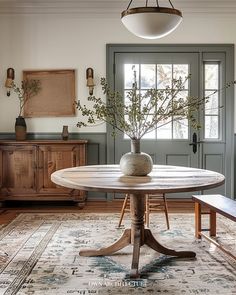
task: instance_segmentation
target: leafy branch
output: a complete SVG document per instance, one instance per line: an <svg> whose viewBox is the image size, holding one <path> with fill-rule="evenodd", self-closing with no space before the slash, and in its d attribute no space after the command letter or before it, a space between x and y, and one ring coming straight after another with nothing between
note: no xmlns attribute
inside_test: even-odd
<svg viewBox="0 0 236 295"><path fill-rule="evenodd" d="M29 80L25 80L21 82L21 87L18 87L13 80L11 89L16 93L16 94L19 100L19 115L17 116L22 116L23 109L27 101L38 93L41 89L41 82L38 80L31 79Z"/></svg>
<svg viewBox="0 0 236 295"><path fill-rule="evenodd" d="M214 91L207 96L201 98L191 96L181 97L181 93L185 90L185 86L190 77L175 79L172 80L172 87L167 87L161 90L155 89L149 89L143 94L140 93L137 87L135 76L134 77L134 82L131 89L127 94L125 98L118 92L111 90L104 77L101 80L101 84L103 93L108 98L106 103L99 97L89 96L87 100L93 103L93 108L89 109L86 105L82 105L79 100L76 104L77 109L81 112L82 116L87 117L87 122L79 121L76 126L80 127L97 124L99 122L105 122L111 125L114 129L114 136L116 129L124 133L132 139L140 139L146 134L172 121L178 121L184 119L188 119L192 126L197 129L201 127L196 117L196 112L208 102L210 97L217 92L227 88L236 83L235 81L226 84L226 86L219 90Z"/></svg>

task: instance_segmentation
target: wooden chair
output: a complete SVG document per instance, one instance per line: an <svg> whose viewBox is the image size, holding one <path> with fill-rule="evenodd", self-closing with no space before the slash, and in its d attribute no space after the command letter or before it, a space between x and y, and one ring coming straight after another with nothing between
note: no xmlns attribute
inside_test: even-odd
<svg viewBox="0 0 236 295"><path fill-rule="evenodd" d="M148 228L149 226L149 214L153 212L156 212L161 211L165 213L167 228L168 229L170 228L169 224L168 211L167 203L166 199L165 194L148 194L147 196L146 194L145 207L145 222ZM129 194L126 194L125 197L121 211L120 218L118 225L120 228L125 212L130 212Z"/></svg>

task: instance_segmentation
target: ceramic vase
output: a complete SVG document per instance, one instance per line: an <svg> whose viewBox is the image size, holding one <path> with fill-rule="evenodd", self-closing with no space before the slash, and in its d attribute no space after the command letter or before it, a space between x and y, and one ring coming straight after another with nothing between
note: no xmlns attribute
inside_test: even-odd
<svg viewBox="0 0 236 295"><path fill-rule="evenodd" d="M27 130L26 123L24 117L20 116L19 115L16 119L15 126L15 137L17 141L19 141L26 140Z"/></svg>
<svg viewBox="0 0 236 295"><path fill-rule="evenodd" d="M68 140L69 136L68 126L64 125L66 126L63 126L62 133L62 139L64 140Z"/></svg>
<svg viewBox="0 0 236 295"><path fill-rule="evenodd" d="M133 176L145 176L149 174L152 170L153 166L153 162L151 156L145 153L141 153L140 148L140 139L134 139L136 140L131 140L131 152L125 154L121 157L120 162L120 168L122 172L124 175Z"/></svg>

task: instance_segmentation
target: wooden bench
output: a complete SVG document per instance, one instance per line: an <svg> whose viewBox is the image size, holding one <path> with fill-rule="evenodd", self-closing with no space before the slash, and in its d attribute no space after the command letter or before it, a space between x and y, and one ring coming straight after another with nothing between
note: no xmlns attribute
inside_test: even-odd
<svg viewBox="0 0 236 295"><path fill-rule="evenodd" d="M216 236L216 213L220 214L231 220L235 222L236 220L236 201L228 198L221 195L193 195L192 198L195 203L195 237L199 239L202 237L206 238L207 240L211 242L218 247L224 252L236 260L236 256L234 255L228 250L221 245L214 239L210 238ZM209 219L209 229L202 229L202 225L201 216L204 214L209 214L210 218ZM209 209L209 212L202 212L202 206L203 206ZM209 236L205 235L202 231L209 231Z"/></svg>

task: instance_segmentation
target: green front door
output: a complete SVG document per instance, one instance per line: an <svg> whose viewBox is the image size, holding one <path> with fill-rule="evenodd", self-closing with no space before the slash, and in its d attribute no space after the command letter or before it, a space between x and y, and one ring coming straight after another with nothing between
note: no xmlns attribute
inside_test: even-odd
<svg viewBox="0 0 236 295"><path fill-rule="evenodd" d="M192 128L186 118L177 122L174 118L167 124L160 124L155 131L147 134L142 138L141 145L141 150L151 155L155 164L176 165L190 167L197 167L216 171L228 176L226 185L206 193L216 192L225 194L227 190L232 195L231 184L232 175L229 174L232 169L233 162L229 160L229 156L232 155L232 147L231 142L226 140L227 136L227 132L231 132L233 138L233 127L229 116L233 116L233 111L226 114L226 110L233 105L233 96L227 96L227 105L226 102L226 91L224 90L212 95L209 102L199 110L198 117L202 127L199 131ZM226 57L222 52L212 53L208 53L190 52L179 52L180 50L161 50L150 50L153 52L137 52L137 46L133 52L118 50L113 55L113 66L111 76L108 78L113 81L114 88L123 94L124 98L131 87L133 76L133 69L135 69L137 78L138 87L141 93L150 88L162 89L167 86L171 86L172 79L186 76L191 74L191 79L189 80L181 94L182 97L187 95L196 96L200 96L207 95L223 87L226 81ZM130 150L130 140L121 132L113 139L110 138L110 128L108 128L108 158L110 163L118 163L122 155ZM192 193L186 194L171 195L171 197L190 197ZM194 139L197 143L194 150L192 143Z"/></svg>

